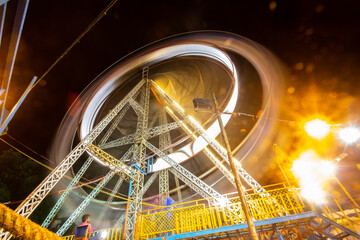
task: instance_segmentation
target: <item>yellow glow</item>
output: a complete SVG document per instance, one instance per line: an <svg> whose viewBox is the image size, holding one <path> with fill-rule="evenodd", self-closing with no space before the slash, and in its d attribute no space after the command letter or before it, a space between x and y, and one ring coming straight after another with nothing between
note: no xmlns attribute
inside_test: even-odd
<svg viewBox="0 0 360 240"><path fill-rule="evenodd" d="M335 172L336 168L335 163L321 159L314 151L310 150L301 154L299 158L293 162L293 166L291 170L298 179L300 184L302 196L311 201L318 203L325 203L325 192L322 187L322 183L328 180Z"/></svg>
<svg viewBox="0 0 360 240"><path fill-rule="evenodd" d="M348 128L341 129L338 134L338 137L344 142L348 144L350 144L354 143L360 139L360 131L358 128L352 127L346 127Z"/></svg>
<svg viewBox="0 0 360 240"><path fill-rule="evenodd" d="M224 197L216 199L216 201L214 205L219 205L220 207L224 207L228 205L230 203L228 199Z"/></svg>
<svg viewBox="0 0 360 240"><path fill-rule="evenodd" d="M167 155L172 159L178 163L180 163L188 159L188 158L204 149L208 144L203 137L194 137L196 138L192 143L182 147L182 148L175 152ZM238 81L237 77L236 70L233 66L231 61L228 61L227 67L232 70L234 79L234 86L232 90L232 94L230 99L224 111L231 112L233 111L237 102L238 94ZM195 119L191 118L191 121L201 127L206 133L209 137L215 139L218 134L220 133L220 129L217 121L210 126L205 130L202 127ZM163 159L159 158L153 167L153 172L161 170L170 167ZM175 106L179 111L185 112L183 108L176 102L170 98L169 99ZM223 124L226 125L232 116L229 115L222 115ZM153 86L162 93L166 94L166 92L153 82ZM192 131L186 127L183 123L186 131L192 134ZM226 152L227 151L218 144L221 149ZM167 111L172 112L168 107Z"/></svg>
<svg viewBox="0 0 360 240"><path fill-rule="evenodd" d="M172 110L168 107L167 106L165 107L167 111L168 111L172 114L174 114Z"/></svg>
<svg viewBox="0 0 360 240"><path fill-rule="evenodd" d="M323 121L319 119L315 119L315 120L310 121L305 124L305 129L308 134L312 137L317 138L315 139L320 139L328 135L328 134L330 130L330 125L324 121Z"/></svg>

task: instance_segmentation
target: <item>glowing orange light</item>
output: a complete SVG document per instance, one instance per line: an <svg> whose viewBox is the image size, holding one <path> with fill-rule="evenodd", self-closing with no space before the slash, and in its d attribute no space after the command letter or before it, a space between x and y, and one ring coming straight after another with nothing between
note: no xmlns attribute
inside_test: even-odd
<svg viewBox="0 0 360 240"><path fill-rule="evenodd" d="M323 189L321 184L327 180L335 173L336 168L335 163L321 159L314 151L310 150L302 153L298 159L294 161L293 166L291 170L298 179L300 184L302 196L311 201L318 203L325 203L325 192Z"/></svg>
<svg viewBox="0 0 360 240"><path fill-rule="evenodd" d="M305 129L308 134L309 135L314 138L319 139L323 138L328 135L328 134L330 130L330 125L324 121L323 121L319 119L315 119L315 120L310 121L305 124Z"/></svg>

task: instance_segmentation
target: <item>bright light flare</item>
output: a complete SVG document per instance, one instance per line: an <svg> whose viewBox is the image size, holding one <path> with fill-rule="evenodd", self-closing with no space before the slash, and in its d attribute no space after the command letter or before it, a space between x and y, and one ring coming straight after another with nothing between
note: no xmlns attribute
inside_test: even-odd
<svg viewBox="0 0 360 240"><path fill-rule="evenodd" d="M338 136L341 140L347 144L351 144L357 142L360 138L360 131L358 128L352 127L346 127L348 128L344 128L339 131Z"/></svg>
<svg viewBox="0 0 360 240"><path fill-rule="evenodd" d="M216 199L215 203L214 204L215 206L219 205L217 206L223 207L228 206L226 205L230 204L230 202L227 198L223 197L221 198Z"/></svg>
<svg viewBox="0 0 360 240"><path fill-rule="evenodd" d="M305 124L305 129L308 134L309 135L314 138L319 139L323 138L328 135L328 134L330 130L330 125L324 121L319 119L315 119L311 121L310 121Z"/></svg>
<svg viewBox="0 0 360 240"><path fill-rule="evenodd" d="M291 170L298 179L300 184L302 196L307 199L316 203L325 203L325 192L322 187L322 183L326 181L335 174L336 169L336 165L332 162L321 159L314 151L310 150L302 153L298 159L294 161L293 166Z"/></svg>
<svg viewBox="0 0 360 240"><path fill-rule="evenodd" d="M107 231L103 231L102 233L101 231L101 238L104 239L107 237L108 233Z"/></svg>

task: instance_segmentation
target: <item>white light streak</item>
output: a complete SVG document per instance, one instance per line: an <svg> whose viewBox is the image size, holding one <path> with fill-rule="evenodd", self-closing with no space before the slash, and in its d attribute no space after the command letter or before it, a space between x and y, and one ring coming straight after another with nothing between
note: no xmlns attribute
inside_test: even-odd
<svg viewBox="0 0 360 240"><path fill-rule="evenodd" d="M347 144L352 144L356 142L360 139L360 131L358 128L352 127L348 127L340 130L338 134L339 139L340 139Z"/></svg>

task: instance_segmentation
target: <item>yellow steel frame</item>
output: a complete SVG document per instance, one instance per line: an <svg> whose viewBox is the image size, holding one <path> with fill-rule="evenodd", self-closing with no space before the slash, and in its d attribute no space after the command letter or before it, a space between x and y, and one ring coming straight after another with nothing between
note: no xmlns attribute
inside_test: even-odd
<svg viewBox="0 0 360 240"><path fill-rule="evenodd" d="M146 239L164 236L198 231L233 225L246 222L239 198L231 198L223 205L213 205L214 202L220 202L210 198L208 199L201 199L169 206L159 206L151 205L152 208L138 213L135 229L135 239ZM253 189L249 191L246 197L251 216L255 220L265 220L287 215L298 214L312 209L314 212L314 206L309 202L305 205L299 193L299 189L283 185L281 188L274 188L280 185L269 186L268 194L256 193ZM325 203L322 208L322 215L356 232L360 231L360 222L358 217L348 217L343 209L337 199L333 199L339 209L330 209ZM122 227L102 230L107 232L107 237L103 240L110 240L121 239ZM298 229L292 229L288 234L293 234L301 235ZM342 231L335 227L330 232L336 235ZM73 240L73 236L66 236L65 240ZM359 210L355 206L353 212L358 214ZM92 236L100 231L95 231Z"/></svg>
<svg viewBox="0 0 360 240"><path fill-rule="evenodd" d="M115 158L98 147L92 144L88 144L88 148L92 153L103 161L110 165L110 169L112 169L117 173L124 179L128 182L129 178L130 178L136 182L138 181L138 179L133 177L133 172L136 171L132 168L123 163L119 160Z"/></svg>
<svg viewBox="0 0 360 240"><path fill-rule="evenodd" d="M210 206L211 199L199 200L191 202L179 204L164 208L159 208L143 211L138 213L138 220L136 237L140 239L144 239L162 236L167 233L177 234L202 230L209 229L241 223L245 223L245 218L239 198L234 198L225 206ZM305 205L301 199L297 191L289 187L278 189L268 191L269 195L265 196L260 193L255 193L247 195L247 200L251 216L256 220L263 220L275 217L303 212Z"/></svg>

